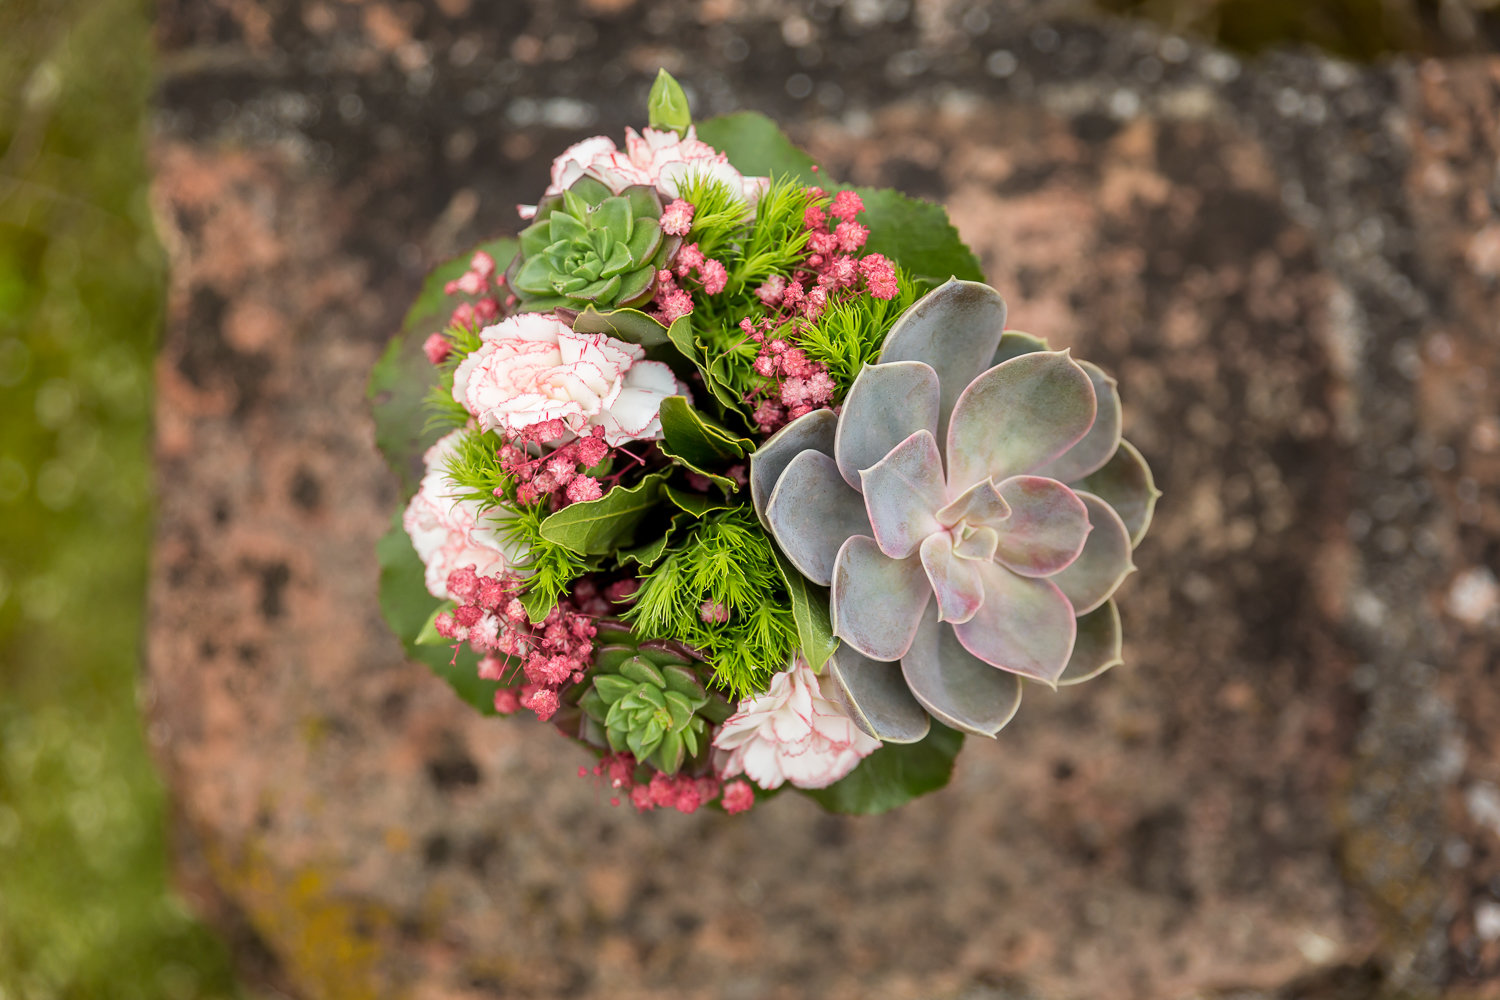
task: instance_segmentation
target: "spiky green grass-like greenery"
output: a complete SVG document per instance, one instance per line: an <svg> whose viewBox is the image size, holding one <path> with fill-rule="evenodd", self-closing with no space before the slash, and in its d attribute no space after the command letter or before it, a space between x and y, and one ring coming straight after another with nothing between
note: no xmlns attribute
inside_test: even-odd
<svg viewBox="0 0 1500 1000"><path fill-rule="evenodd" d="M637 634L646 639L675 639L698 650L713 670L715 684L738 700L765 689L773 673L785 667L795 646L797 634L790 602L769 541L748 509L739 508L705 517L643 580L634 605L624 616ZM705 604L722 606L728 617L721 623L704 614Z"/></svg>
<svg viewBox="0 0 1500 1000"><path fill-rule="evenodd" d="M439 429L445 432L465 425L471 416L463 405L453 397L454 376L458 366L468 355L481 346L482 342L478 328L455 325L445 330L444 334L452 344L449 355L437 366L439 375L437 382L431 386L423 402L428 415L424 432Z"/></svg>
<svg viewBox="0 0 1500 1000"><path fill-rule="evenodd" d="M888 301L865 295L846 301L832 301L816 323L801 325L796 340L811 360L821 363L838 387L834 401L841 401L862 368L877 361L884 339L897 320L921 296L917 284L906 271L896 268L899 293Z"/></svg>

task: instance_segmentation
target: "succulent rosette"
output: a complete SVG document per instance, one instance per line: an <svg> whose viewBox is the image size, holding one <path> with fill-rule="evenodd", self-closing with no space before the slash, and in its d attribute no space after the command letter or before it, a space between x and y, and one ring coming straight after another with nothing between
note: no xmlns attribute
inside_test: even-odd
<svg viewBox="0 0 1500 1000"><path fill-rule="evenodd" d="M497 239L434 272L371 380L377 436L407 496L381 548L381 608L407 649L483 713L533 716L595 756L582 773L637 809L742 811L786 789L848 814L886 811L947 783L965 734L995 736L1016 712L1025 682L1053 688L1094 677L1122 661L1116 598L1157 497L1146 462L1124 439L1116 383L1097 367L1005 326L1006 306L940 208L895 193L838 185L764 118L747 112L693 123L684 91L663 72L649 95L649 125L624 138L588 137L562 152L516 239Z"/></svg>
<svg viewBox="0 0 1500 1000"><path fill-rule="evenodd" d="M924 298L890 331L876 363L861 370L839 415L817 409L779 431L753 455L751 477L757 512L788 558L809 581L831 588L832 631L844 644L831 660L833 675L861 728L882 741L913 742L927 735L932 717L965 732L994 736L1019 707L1022 678L1053 686L1095 676L1120 660L1119 616L1109 598L1132 569L1132 543L1144 533L1155 497L1149 471L1134 449L1122 443L1120 408L1113 381L1100 370L1020 334L1005 344L1005 301L987 285L953 280Z"/></svg>

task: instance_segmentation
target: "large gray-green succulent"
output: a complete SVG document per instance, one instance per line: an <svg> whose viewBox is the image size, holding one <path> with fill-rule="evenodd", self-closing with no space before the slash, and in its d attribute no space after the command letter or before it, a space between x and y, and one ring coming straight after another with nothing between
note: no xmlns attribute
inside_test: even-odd
<svg viewBox="0 0 1500 1000"><path fill-rule="evenodd" d="M1121 436L1121 407L1112 378L1029 335L1004 332L1005 301L987 285L952 280L914 305L889 334L878 363L861 370L839 415L822 409L797 420L769 439L752 457L751 490L758 515L796 568L811 581L829 588L833 631L842 642L829 665L856 722L874 737L891 742L919 741L930 729L930 716L967 732L994 736L1019 707L1022 677L1053 686L1087 680L1120 661L1120 622L1111 596L1130 570L1132 549L1146 531L1157 494L1144 460Z"/></svg>

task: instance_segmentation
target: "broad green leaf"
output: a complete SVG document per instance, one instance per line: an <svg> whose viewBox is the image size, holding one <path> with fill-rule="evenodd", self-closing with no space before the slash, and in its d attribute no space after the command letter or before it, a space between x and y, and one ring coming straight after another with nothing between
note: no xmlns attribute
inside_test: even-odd
<svg viewBox="0 0 1500 1000"><path fill-rule="evenodd" d="M827 179L814 169L816 165L811 157L792 143L772 119L756 112L745 111L713 118L697 124L696 134L699 138L728 155L731 165L747 176L790 176L809 184L827 184Z"/></svg>
<svg viewBox="0 0 1500 1000"><path fill-rule="evenodd" d="M622 569L632 562L639 564L642 569L651 569L658 563L665 553L669 543L669 534L664 534L649 542L633 548L622 550L617 553L617 563Z"/></svg>
<svg viewBox="0 0 1500 1000"><path fill-rule="evenodd" d="M960 238L943 207L906 196L892 189L854 188L866 206L859 220L870 229L870 234L863 253L880 253L894 260L916 277L937 286L951 277L974 281L984 281L984 275L976 257Z"/></svg>
<svg viewBox="0 0 1500 1000"><path fill-rule="evenodd" d="M675 320L668 330L668 338L681 354L693 363L708 390L726 411L738 412L738 400L734 393L714 376L707 365L706 351L698 342L693 332L691 322L687 316Z"/></svg>
<svg viewBox="0 0 1500 1000"><path fill-rule="evenodd" d="M698 464L733 461L749 454L755 446L753 441L736 435L708 418L693 407L684 396L668 396L660 404L660 415L663 437L675 453Z"/></svg>
<svg viewBox="0 0 1500 1000"><path fill-rule="evenodd" d="M648 120L652 129L671 130L683 135L692 123L688 99L680 85L665 69L661 68L648 96Z"/></svg>
<svg viewBox="0 0 1500 1000"><path fill-rule="evenodd" d="M493 699L499 684L478 678L477 657L465 644L455 658L453 645L418 645L416 639L434 614L433 607L440 602L426 591L423 566L401 526L399 512L393 519L392 528L377 542L377 557L381 568L379 598L382 614L403 645L408 658L426 665L449 684L460 698L485 714L494 715Z"/></svg>
<svg viewBox="0 0 1500 1000"><path fill-rule="evenodd" d="M616 486L599 499L572 504L546 518L539 528L544 538L584 555L608 555L629 540L636 526L660 499L663 475L654 473L633 487Z"/></svg>
<svg viewBox="0 0 1500 1000"><path fill-rule="evenodd" d="M946 785L951 777L954 760L963 742L961 733L934 722L931 732L922 741L912 744L885 744L867 757L845 778L825 789L802 791L831 811L849 814L872 814L884 812Z"/></svg>
<svg viewBox="0 0 1500 1000"><path fill-rule="evenodd" d="M710 497L675 489L669 486L664 487L664 491L670 501L681 510L695 518L701 518L712 512L731 509L741 505L723 500L716 500Z"/></svg>
<svg viewBox="0 0 1500 1000"><path fill-rule="evenodd" d="M798 644L803 657L815 671L820 671L839 643L832 633L830 616L829 591L804 578L778 550L775 554L792 602L792 610L798 633Z"/></svg>
<svg viewBox="0 0 1500 1000"><path fill-rule="evenodd" d="M451 599L442 603L435 608L414 640L415 644L423 646L436 645L452 645L452 640L447 639L438 632L435 626L435 620L441 613L453 611L456 605Z"/></svg>
<svg viewBox="0 0 1500 1000"><path fill-rule="evenodd" d="M373 369L367 391L375 424L377 445L399 480L403 498L414 492L422 472L421 455L444 432L438 427L429 428L423 401L429 389L437 383L437 372L423 353L423 343L430 334L444 329L452 312L465 297L445 295L443 285L465 273L474 250L441 265L426 278L421 293L407 313L400 332L395 335ZM518 245L514 239L493 240L474 248L491 253L501 268L515 255Z"/></svg>
<svg viewBox="0 0 1500 1000"><path fill-rule="evenodd" d="M606 334L621 340L648 348L668 343L667 327L640 310L627 308L601 312L590 305L574 319L573 330L585 334Z"/></svg>

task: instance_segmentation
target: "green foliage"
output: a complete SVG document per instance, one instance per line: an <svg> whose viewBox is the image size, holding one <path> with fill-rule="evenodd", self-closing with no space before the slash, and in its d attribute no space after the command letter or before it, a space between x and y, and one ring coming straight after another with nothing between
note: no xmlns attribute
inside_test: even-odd
<svg viewBox="0 0 1500 1000"><path fill-rule="evenodd" d="M827 589L815 585L800 574L780 553L776 553L777 563L788 592L800 650L811 667L819 671L840 643L832 633L829 593Z"/></svg>
<svg viewBox="0 0 1500 1000"><path fill-rule="evenodd" d="M681 197L694 206L694 214L687 241L695 243L706 257L719 258L728 250L733 250L743 237L751 221L752 214L749 205L720 179L707 174L698 174L689 177L681 189Z"/></svg>
<svg viewBox="0 0 1500 1000"><path fill-rule="evenodd" d="M504 471L497 456L500 440L491 432L480 431L476 429L457 438L446 462L446 472L449 478L465 490L463 499L476 501L488 508L500 502L496 490L502 490L514 498L512 477Z"/></svg>
<svg viewBox="0 0 1500 1000"><path fill-rule="evenodd" d="M838 387L835 402L841 401L861 369L877 360L885 337L896 321L921 296L916 283L903 269L897 268L898 294L892 300L879 300L867 295L848 301L832 301L816 323L801 327L797 340L809 358L823 365Z"/></svg>
<svg viewBox="0 0 1500 1000"><path fill-rule="evenodd" d="M169 884L167 799L148 749L139 701L147 557L151 530L151 376L166 284L161 249L152 231L145 149L151 88L151 5L137 0L0 0L0 353L0 953L0 996L30 1000L204 998L236 995L227 949L189 913Z"/></svg>
<svg viewBox="0 0 1500 1000"><path fill-rule="evenodd" d="M528 554L524 567L526 574L526 590L521 599L532 622L541 621L574 581L587 572L597 567L598 562L547 536L545 527L550 517L544 504L515 506L512 510L513 516L498 522L500 536Z"/></svg>
<svg viewBox="0 0 1500 1000"><path fill-rule="evenodd" d="M783 176L808 185L827 182L815 168L815 161L790 141L774 121L762 114L747 111L716 117L698 124L696 132L699 138L727 154L732 166L747 176Z"/></svg>
<svg viewBox="0 0 1500 1000"><path fill-rule="evenodd" d="M612 671L600 670L593 675L590 689L580 699L579 708L604 730L608 746L616 753L629 752L641 763L647 763L667 774L675 774L685 761L707 749L708 720L699 713L710 705L711 698L686 663L656 664L643 655L628 658Z"/></svg>
<svg viewBox="0 0 1500 1000"><path fill-rule="evenodd" d="M772 175L770 186L758 202L755 221L734 262L728 266L729 276L724 298L729 300L742 298L751 293L774 274L787 274L806 258L809 235L803 225L806 211L818 199L796 178L782 174ZM733 317L736 325L739 317Z"/></svg>
<svg viewBox="0 0 1500 1000"><path fill-rule="evenodd" d="M738 699L764 689L772 674L786 665L796 644L797 630L786 589L770 543L752 514L744 506L707 515L644 577L634 605L625 616L642 638L678 640L700 651L714 673L714 683ZM703 604L716 603L729 611L724 623L703 621Z"/></svg>
<svg viewBox="0 0 1500 1000"><path fill-rule="evenodd" d="M834 812L852 814L874 814L884 812L901 805L914 798L945 786L950 779L955 758L962 745L964 735L934 721L929 735L916 744L886 744L866 758L846 777L828 788L802 792Z"/></svg>
<svg viewBox="0 0 1500 1000"><path fill-rule="evenodd" d="M464 405L454 398L453 391L456 370L465 358L482 344L478 329L450 325L443 333L451 343L450 354L437 367L437 381L429 389L422 403L428 416L423 427L424 433L435 431L442 435L469 422L470 415Z"/></svg>
<svg viewBox="0 0 1500 1000"><path fill-rule="evenodd" d="M633 486L616 485L597 500L571 504L545 518L539 525L539 537L582 555L606 555L631 542L636 527L659 501L664 476L653 472Z"/></svg>
<svg viewBox="0 0 1500 1000"><path fill-rule="evenodd" d="M963 280L984 281L984 275L977 258L962 241L942 206L905 196L892 189L854 188L865 204L861 219L871 232L864 249L865 253L880 253L895 261L918 279L934 287L954 276Z"/></svg>

